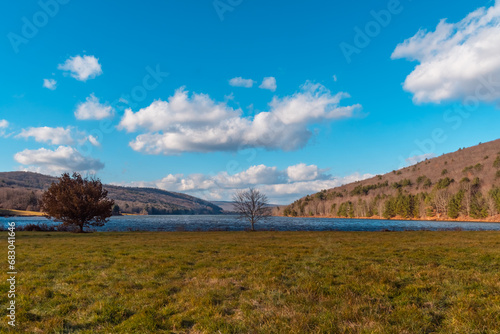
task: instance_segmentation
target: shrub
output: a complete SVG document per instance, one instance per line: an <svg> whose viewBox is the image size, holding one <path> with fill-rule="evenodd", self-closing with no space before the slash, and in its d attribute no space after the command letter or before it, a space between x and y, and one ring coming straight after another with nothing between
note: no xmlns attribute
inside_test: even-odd
<svg viewBox="0 0 500 334"><path fill-rule="evenodd" d="M56 226L52 225L48 226L46 223L34 224L31 223L17 228L20 231L40 231L49 232L56 231Z"/></svg>
<svg viewBox="0 0 500 334"><path fill-rule="evenodd" d="M473 167L474 166L467 166L469 167L465 167L462 171L463 173L467 173L471 171L472 171Z"/></svg>
<svg viewBox="0 0 500 334"><path fill-rule="evenodd" d="M451 179L448 177L441 179L437 182L436 186L435 186L438 190L447 188L450 184L454 182L454 179Z"/></svg>
<svg viewBox="0 0 500 334"><path fill-rule="evenodd" d="M493 165L493 167L498 168L500 168L500 156L497 156L497 157L494 162Z"/></svg>
<svg viewBox="0 0 500 334"><path fill-rule="evenodd" d="M428 177L424 175L422 175L418 177L416 181L417 183L417 185L419 185L423 183L427 180L428 180Z"/></svg>

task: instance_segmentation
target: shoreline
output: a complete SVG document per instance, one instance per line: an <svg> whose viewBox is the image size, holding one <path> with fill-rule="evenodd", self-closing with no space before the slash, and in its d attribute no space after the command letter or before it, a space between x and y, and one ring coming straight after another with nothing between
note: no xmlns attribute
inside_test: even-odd
<svg viewBox="0 0 500 334"><path fill-rule="evenodd" d="M476 219L468 217L461 217L456 219L435 217L430 217L426 219L416 218L405 218L397 216L389 219L382 217L378 216L366 217L342 217L329 215L297 216L296 217L277 215L272 216L275 217L301 218L309 218L342 219L353 220L357 219L370 220L378 220L393 221L391 220L400 221L423 221L430 222L434 221L439 222L447 222L480 223L500 223L500 215L492 216L488 218L482 219Z"/></svg>
<svg viewBox="0 0 500 334"><path fill-rule="evenodd" d="M0 209L0 217L44 217L44 213L35 211L16 210L12 209ZM122 213L118 215L112 215L115 216L143 216L140 214L126 213Z"/></svg>
<svg viewBox="0 0 500 334"><path fill-rule="evenodd" d="M482 223L500 223L500 215L493 216L483 219L476 219L468 217L460 217L456 219L435 217L430 217L425 219L417 218L405 218L396 216L390 219L378 216L366 217L342 217L330 215L297 216L295 217L279 215L272 215L272 217L301 218L343 219L352 220L358 219L367 220L382 220L389 221L393 220L400 221L420 221L452 222L475 223L473 222ZM40 212L19 210L4 209L0 209L0 217L44 217L44 214ZM120 215L114 215L117 216L143 216L139 214L121 213Z"/></svg>
<svg viewBox="0 0 500 334"><path fill-rule="evenodd" d="M0 209L0 217L42 217L45 215L41 212L31 211L18 210L8 209Z"/></svg>
<svg viewBox="0 0 500 334"><path fill-rule="evenodd" d="M297 216L295 217L278 215L272 215L272 217L295 218L304 218L329 219L366 220L402 221L442 222L453 222L457 223L461 222L466 223L500 223L500 215L498 215L483 219L476 219L468 217L462 217L455 219L435 217L430 217L425 219L413 218L394 217L390 219L378 216L366 217L342 217L330 215ZM40 212L4 209L0 209L0 217L39 217L37 218L44 217L44 214ZM114 217L121 216L143 216L140 214L123 213L119 215L114 215Z"/></svg>

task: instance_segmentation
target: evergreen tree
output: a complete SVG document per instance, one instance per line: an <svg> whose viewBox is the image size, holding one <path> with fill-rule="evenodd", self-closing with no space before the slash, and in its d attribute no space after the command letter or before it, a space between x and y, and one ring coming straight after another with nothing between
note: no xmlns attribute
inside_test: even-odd
<svg viewBox="0 0 500 334"><path fill-rule="evenodd" d="M391 197L386 200L383 215L383 217L387 219L393 218L395 215L396 217L394 201L392 197Z"/></svg>
<svg viewBox="0 0 500 334"><path fill-rule="evenodd" d="M490 190L489 194L490 196L493 200L495 207L497 213L500 213L500 188L498 187L494 187L494 188Z"/></svg>
<svg viewBox="0 0 500 334"><path fill-rule="evenodd" d="M349 201L348 203L349 205L349 216L350 218L354 218L355 214L354 213L354 207L353 203Z"/></svg>
<svg viewBox="0 0 500 334"><path fill-rule="evenodd" d="M461 189L458 193L451 197L450 201L448 205L448 217L454 219L458 218L459 215L462 210L462 202L464 197L464 193Z"/></svg>
<svg viewBox="0 0 500 334"><path fill-rule="evenodd" d="M471 217L474 218L478 219L485 218L488 216L488 205L481 192L478 192L473 196L471 204L470 213Z"/></svg>

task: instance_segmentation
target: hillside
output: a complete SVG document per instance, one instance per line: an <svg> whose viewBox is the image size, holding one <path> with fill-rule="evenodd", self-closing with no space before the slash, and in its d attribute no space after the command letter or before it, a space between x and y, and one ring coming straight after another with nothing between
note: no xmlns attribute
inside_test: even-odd
<svg viewBox="0 0 500 334"><path fill-rule="evenodd" d="M216 205L198 198L179 193L150 188L133 188L108 185L105 186L109 193L109 197L115 200L122 213L149 214L217 214L222 212L222 209ZM8 209L34 211L39 211L39 201L43 193L57 178L40 174L28 172L0 172L0 209Z"/></svg>
<svg viewBox="0 0 500 334"><path fill-rule="evenodd" d="M412 166L364 180L320 192L300 199L291 204L276 211L279 215L294 216L361 217L373 217L419 219L448 219L500 221L500 139L494 141L463 149L418 163Z"/></svg>

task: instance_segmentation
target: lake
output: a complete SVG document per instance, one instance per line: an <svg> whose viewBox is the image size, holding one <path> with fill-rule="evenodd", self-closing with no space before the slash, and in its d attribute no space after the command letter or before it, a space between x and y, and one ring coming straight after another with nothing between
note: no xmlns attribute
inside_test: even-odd
<svg viewBox="0 0 500 334"><path fill-rule="evenodd" d="M315 218L268 217L267 221L255 225L257 230L300 231L379 231L387 229L393 231L418 230L453 230L457 229L468 230L500 230L500 223L451 222L419 221L384 220L358 219ZM94 228L98 231L128 231L132 230L151 231L209 231L213 230L232 231L242 231L249 228L249 224L232 215L172 215L168 216L124 216L112 217L104 227ZM18 226L43 223L51 225L55 223L42 217L16 217L8 218L0 217L0 223L6 228L8 222L14 221Z"/></svg>

